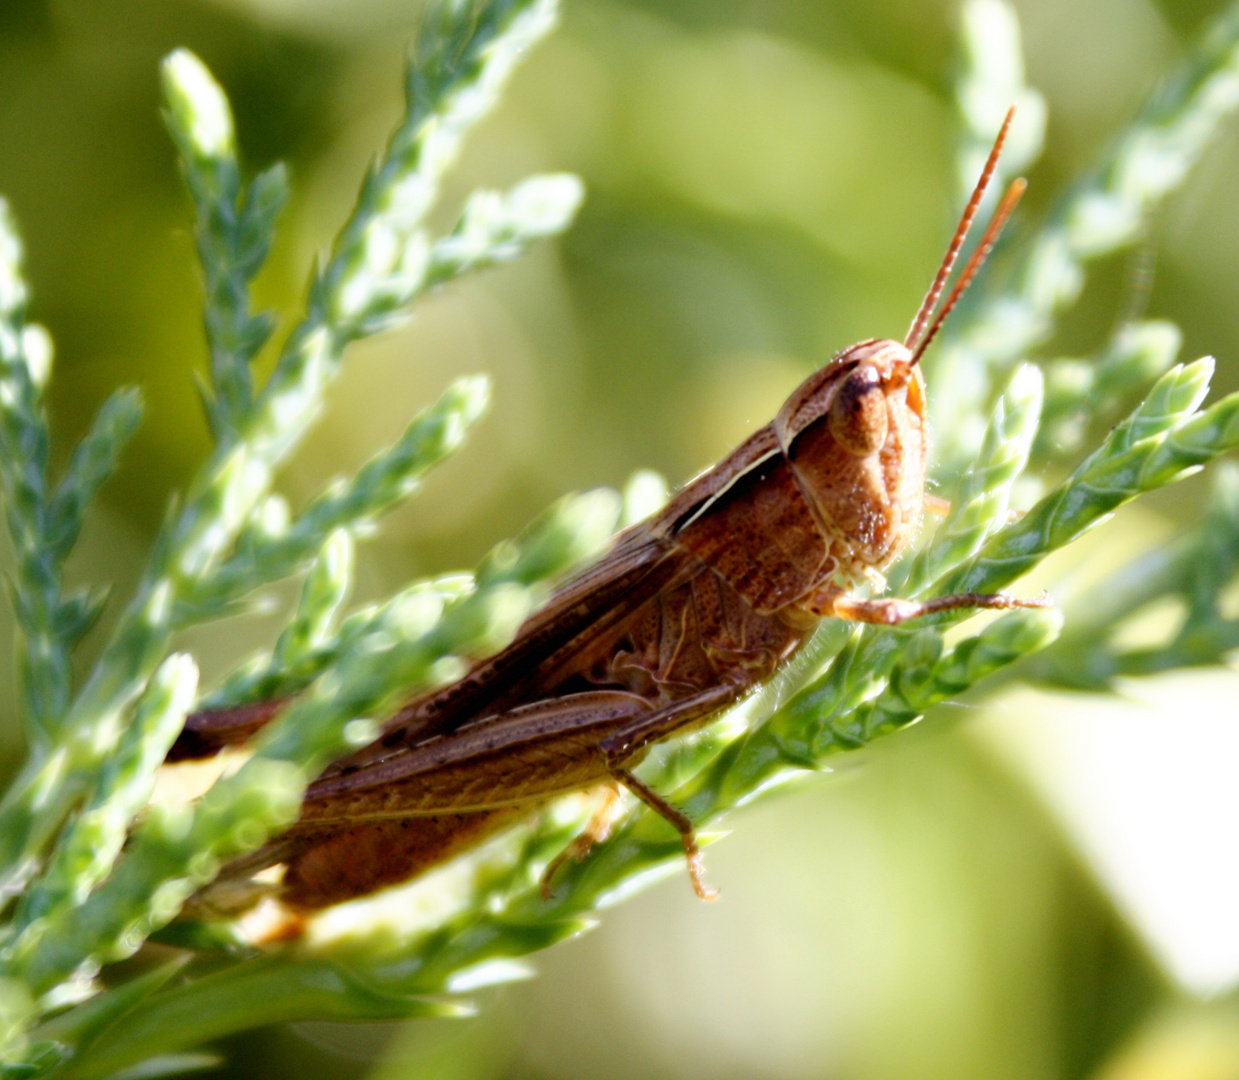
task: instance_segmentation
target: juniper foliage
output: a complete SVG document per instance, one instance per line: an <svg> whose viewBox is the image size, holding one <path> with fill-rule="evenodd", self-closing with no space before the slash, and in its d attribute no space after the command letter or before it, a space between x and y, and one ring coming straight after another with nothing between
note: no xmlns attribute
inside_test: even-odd
<svg viewBox="0 0 1239 1080"><path fill-rule="evenodd" d="M602 490L562 499L517 539L500 545L475 572L416 582L380 604L346 610L355 535L415 494L425 473L459 448L489 403L485 377L462 378L351 479L326 489L291 521L270 494L274 474L303 440L351 343L391 326L430 289L504 260L569 226L583 193L573 176L533 176L506 193L475 192L446 236L433 236L424 222L463 137L494 103L515 62L555 24L556 0L442 0L431 9L407 70L405 116L362 185L356 207L310 284L307 308L261 387L251 368L278 320L253 308L249 287L268 254L289 181L281 166L245 180L226 98L205 67L184 50L164 62L166 113L196 217L210 363L200 393L216 447L159 532L146 572L92 671L75 686L70 657L107 598L106 587L66 594L61 573L89 505L142 417L139 391L120 390L104 405L58 481L50 475L45 395L52 355L47 332L27 322L21 244L9 210L0 206L0 484L16 561L10 591L22 637L17 664L30 758L0 804L0 880L7 898L0 935L0 1040L5 1076L93 1080L156 1059L165 1071L201 1067L203 1042L275 1020L454 1016L468 1010L464 991L522 975L518 959L588 929L597 910L680 865L679 841L658 817L631 809L610 841L558 877L551 900L539 893L541 871L581 825L583 811L571 801L434 876L451 897L432 922L357 922L336 940L260 953L230 929L175 921L184 901L231 857L254 848L294 818L304 786L332 759L374 737L374 718L416 689L449 680L466 658L502 646L563 573L599 552L618 523L639 520L666 495L657 477L639 473L623 494ZM1079 297L1088 263L1138 241L1147 212L1177 187L1239 101L1239 5L1218 17L1096 169L1070 188L1047 218L1000 254L1007 272L988 273L947 329L932 374L940 477L953 507L896 575L902 596L1004 589L1132 499L1185 477L1239 444L1239 394L1205 405L1212 361L1177 365L1178 328L1157 320L1124 324L1094 358L1027 359ZM1239 622L1222 614L1217 599L1239 564L1239 479L1220 468L1207 521L1119 570L1077 609L1014 610L963 636L945 633L966 614L945 613L896 630L827 623L786 673L699 735L667 746L644 767L646 778L701 824L919 717L994 673L1104 691L1115 677L1217 662L1239 643ZM1045 103L1023 81L1018 24L1002 0L966 0L959 105L961 192L1011 100L1024 107L1003 171L1027 168L1040 149ZM297 694L295 702L257 741L253 756L191 807L147 806L156 771L189 711ZM258 589L299 576L301 598L272 647L202 695L193 657L168 651L172 631L238 612ZM1154 599L1179 596L1190 613L1174 642L1158 650L1121 649L1110 632ZM186 949L179 958L103 990L100 969L141 949L151 936ZM1008 510L1038 484L1044 492L1014 518ZM1097 420L1115 426L1083 455Z"/></svg>

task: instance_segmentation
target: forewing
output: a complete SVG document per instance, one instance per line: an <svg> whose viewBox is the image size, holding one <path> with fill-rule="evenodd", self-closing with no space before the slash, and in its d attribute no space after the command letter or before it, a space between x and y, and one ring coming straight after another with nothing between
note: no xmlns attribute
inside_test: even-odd
<svg viewBox="0 0 1239 1080"><path fill-rule="evenodd" d="M298 828L305 829L331 823L477 810L538 801L560 793L588 787L607 778L606 764L597 747L602 736L649 711L651 707L642 697L623 691L597 690L534 701L473 724L450 736L401 747L384 757L321 777L308 787Z"/></svg>
<svg viewBox="0 0 1239 1080"><path fill-rule="evenodd" d="M432 738L447 735L489 711L547 696L547 689L538 685L545 665L566 653L587 644L665 586L665 582L675 576L688 557L668 541L652 536L638 525L620 535L610 553L567 583L523 625L508 648L476 664L457 682L413 700L385 724L384 734L372 744L332 764L322 775L321 780L370 766Z"/></svg>

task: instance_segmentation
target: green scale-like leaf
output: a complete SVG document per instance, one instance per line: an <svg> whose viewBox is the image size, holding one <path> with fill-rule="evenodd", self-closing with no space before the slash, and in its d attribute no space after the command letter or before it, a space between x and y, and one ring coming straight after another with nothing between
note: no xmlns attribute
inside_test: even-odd
<svg viewBox="0 0 1239 1080"><path fill-rule="evenodd" d="M348 344L397 321L430 289L509 258L568 224L582 197L575 178L552 175L469 197L448 235L433 237L424 223L465 134L491 107L516 61L555 21L552 0L444 0L429 7L406 80L406 112L310 288L306 314L282 345L270 381L255 388L251 368L275 321L251 310L250 285L267 255L288 182L280 165L245 181L227 99L200 61L179 51L163 67L168 119L196 216L209 362L204 398L217 447L161 529L146 575L76 697L69 676L70 650L101 608L103 589L63 596L59 569L140 414L137 396L124 390L105 403L57 486L47 479L48 433L41 400L51 354L44 334L26 323L19 245L6 216L0 234L0 480L17 557L15 586L26 719L36 752L0 806L0 880L16 895L0 934L0 1036L9 1076L101 1077L135 1066L175 1070L194 1063L179 1052L258 1023L460 1014L459 993L524 975L520 958L590 928L593 912L682 867L681 841L664 820L631 804L608 843L558 871L548 900L540 878L590 810L564 803L453 866L458 902L433 924L359 929L345 940L257 957L235 930L180 924L161 940L212 954L208 964L166 965L102 992L89 981L100 965L132 955L232 858L259 846L297 814L304 786L330 761L373 738L381 722L413 694L457 677L473 658L502 647L565 571L598 551L620 518L630 526L665 498L658 478L639 474L620 498L605 490L562 500L522 536L498 545L475 571L413 583L385 600L346 612L355 537L415 492L428 469L457 450L488 405L485 379L461 379L354 476L331 485L291 519L271 484L318 414ZM917 599L1005 588L1133 498L1183 477L1239 444L1239 394L1203 408L1212 361L1170 367L1182 335L1167 322L1124 323L1090 359L1021 363L1079 297L1085 265L1140 238L1144 215L1177 185L1239 101L1239 6L1219 17L1109 154L1010 255L1008 278L991 266L951 322L939 356L926 358L936 463L952 507L915 556L893 569L894 594ZM946 612L888 630L828 621L787 670L705 731L654 749L641 775L700 825L908 724L998 672L1099 689L1118 676L1217 661L1239 638L1219 598L1237 568L1235 478L1223 473L1207 523L1119 570L1066 626L1061 608L1010 611L974 630L952 630L969 612ZM197 673L189 657L167 654L174 629L237 612L264 586L302 575L300 600L273 645L196 704L207 709L284 697L284 711L256 740L253 754L192 805L146 805L157 768L193 702ZM958 83L960 184L968 184L1009 101L1022 105L1001 173L1026 168L1040 151L1045 104L1024 82L1015 13L999 0L968 0L964 12L965 63ZM1111 633L1146 604L1172 596L1184 605L1185 621L1164 649L1126 649ZM1029 462L1072 470L1038 500L1025 474ZM1139 396L1144 400L1072 468L1076 449ZM987 411L1000 372L1016 369Z"/></svg>

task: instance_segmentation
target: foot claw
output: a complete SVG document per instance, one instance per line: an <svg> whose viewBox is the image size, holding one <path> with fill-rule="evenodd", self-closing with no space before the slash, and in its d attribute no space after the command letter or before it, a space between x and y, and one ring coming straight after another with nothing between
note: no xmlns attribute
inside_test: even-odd
<svg viewBox="0 0 1239 1080"><path fill-rule="evenodd" d="M594 837L579 836L566 847L549 863L542 876L540 884L540 892L543 900L550 901L553 897L553 879L560 869L571 859L579 863L586 857L593 845Z"/></svg>
<svg viewBox="0 0 1239 1080"><path fill-rule="evenodd" d="M715 901L719 895L719 891L707 885L704 878L704 862L694 842L691 849L686 851L690 879L694 892L699 899L705 901Z"/></svg>

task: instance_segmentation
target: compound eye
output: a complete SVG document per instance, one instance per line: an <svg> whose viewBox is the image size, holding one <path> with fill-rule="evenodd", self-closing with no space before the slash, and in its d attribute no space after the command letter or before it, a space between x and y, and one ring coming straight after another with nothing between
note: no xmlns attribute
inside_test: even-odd
<svg viewBox="0 0 1239 1080"><path fill-rule="evenodd" d="M837 442L847 451L858 456L867 456L881 449L886 440L888 429L888 411L879 373L873 366L862 364L847 376L830 407L829 418L830 429Z"/></svg>

